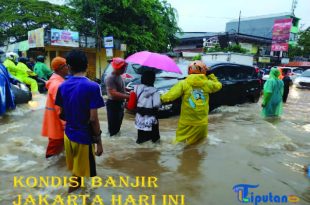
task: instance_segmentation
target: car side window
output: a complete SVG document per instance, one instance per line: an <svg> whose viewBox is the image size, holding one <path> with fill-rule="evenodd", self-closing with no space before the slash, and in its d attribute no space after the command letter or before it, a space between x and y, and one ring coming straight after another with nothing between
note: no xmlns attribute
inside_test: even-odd
<svg viewBox="0 0 310 205"><path fill-rule="evenodd" d="M245 78L242 76L244 76L241 69L239 67L231 66L232 67L227 67L228 73L228 80L232 81L235 80L239 80Z"/></svg>
<svg viewBox="0 0 310 205"><path fill-rule="evenodd" d="M254 68L243 66L231 66L230 68L229 66L228 79L231 80L246 80L251 79L253 78Z"/></svg>
<svg viewBox="0 0 310 205"><path fill-rule="evenodd" d="M218 78L218 80L222 81L227 80L226 68L224 67L218 67L213 70L213 74Z"/></svg>

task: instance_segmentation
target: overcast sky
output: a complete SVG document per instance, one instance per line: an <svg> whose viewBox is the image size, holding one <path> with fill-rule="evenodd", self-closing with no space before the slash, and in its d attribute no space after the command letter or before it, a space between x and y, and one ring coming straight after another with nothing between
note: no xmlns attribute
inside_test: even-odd
<svg viewBox="0 0 310 205"><path fill-rule="evenodd" d="M242 13L240 17L248 17L260 15L264 15L287 12L291 12L292 0L167 0L178 12L178 23L182 30L186 32L214 32L225 31L225 26L227 21L238 18L240 9ZM301 19L301 25L305 24L303 28L310 26L310 0L299 0L294 14ZM62 3L65 0L50 0L50 2Z"/></svg>
<svg viewBox="0 0 310 205"><path fill-rule="evenodd" d="M227 21L238 18L240 10L242 11L241 17L248 17L260 15L264 15L287 12L291 12L292 0L167 0L173 7L177 9L179 18L179 26L186 32L212 32L225 31L225 26ZM299 0L294 14L301 19L301 24L306 24L304 27L310 26L310 0Z"/></svg>

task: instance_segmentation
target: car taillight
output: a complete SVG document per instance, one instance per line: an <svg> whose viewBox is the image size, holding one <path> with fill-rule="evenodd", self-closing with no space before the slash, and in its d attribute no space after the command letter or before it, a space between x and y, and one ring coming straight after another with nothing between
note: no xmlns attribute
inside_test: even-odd
<svg viewBox="0 0 310 205"><path fill-rule="evenodd" d="M123 73L125 74L122 74L122 78L125 79L133 79L133 76L127 73Z"/></svg>

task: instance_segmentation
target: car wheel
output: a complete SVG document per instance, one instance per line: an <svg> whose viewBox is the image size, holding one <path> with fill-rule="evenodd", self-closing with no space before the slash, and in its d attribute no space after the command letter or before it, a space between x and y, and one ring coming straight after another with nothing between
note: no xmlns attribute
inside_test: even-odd
<svg viewBox="0 0 310 205"><path fill-rule="evenodd" d="M256 96L254 95L249 97L249 101L253 103L257 103L259 100L259 96Z"/></svg>

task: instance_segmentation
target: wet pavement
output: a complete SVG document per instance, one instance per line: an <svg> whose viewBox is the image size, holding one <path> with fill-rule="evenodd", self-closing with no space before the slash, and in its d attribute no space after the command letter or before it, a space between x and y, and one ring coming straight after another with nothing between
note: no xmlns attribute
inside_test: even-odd
<svg viewBox="0 0 310 205"><path fill-rule="evenodd" d="M102 177L111 176L154 176L158 177L158 188L142 189L129 188L125 189L101 188L80 190L80 194L87 193L91 195L100 194L104 199L105 204L110 204L110 195L115 194L129 195L154 194L159 196L164 194L185 195L185 204L194 205L214 205L241 204L238 200L233 188L236 184L246 184L259 185L257 189L252 189L255 195L262 195L271 192L275 195L295 195L300 197L300 201L294 204L310 204L310 180L304 174L302 169L304 165L310 164L310 90L291 89L288 102L284 107L284 114L280 120L263 120L260 116L261 109L260 104L247 104L231 107L224 106L219 108L209 115L209 136L206 142L198 146L185 148L181 145L172 145L178 120L177 116L160 120L161 144L156 146L151 143L140 145L135 143L137 133L133 124L134 115L126 114L120 136L112 138L103 135L104 155L96 158L98 176ZM16 194L23 193L23 198L30 194L34 196L41 194L47 194L52 198L57 194L66 195L67 188L13 188L13 176L70 176L70 172L66 168L64 155L47 161L44 157L47 139L40 136L42 118L45 97L40 96L37 104L17 106L19 107L0 119L0 174L1 178L0 203L7 205L17 198ZM107 131L106 114L105 109L100 109L100 121L103 132Z"/></svg>

